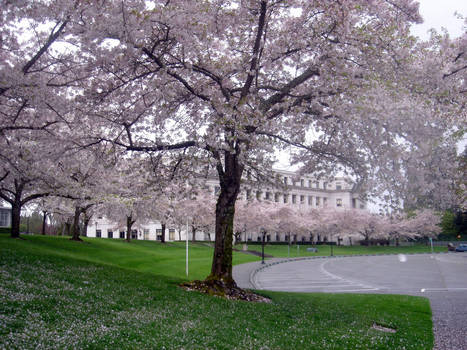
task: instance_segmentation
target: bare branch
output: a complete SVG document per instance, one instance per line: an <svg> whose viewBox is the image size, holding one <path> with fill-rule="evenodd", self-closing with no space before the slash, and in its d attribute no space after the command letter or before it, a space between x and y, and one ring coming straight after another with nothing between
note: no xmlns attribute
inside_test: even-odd
<svg viewBox="0 0 467 350"><path fill-rule="evenodd" d="M52 44L59 36L66 26L69 20L69 18L67 18L55 32L55 30L58 25L58 24L53 28L51 33L47 41L43 47L28 61L22 69L23 73L27 74L29 70L36 62L48 49Z"/></svg>

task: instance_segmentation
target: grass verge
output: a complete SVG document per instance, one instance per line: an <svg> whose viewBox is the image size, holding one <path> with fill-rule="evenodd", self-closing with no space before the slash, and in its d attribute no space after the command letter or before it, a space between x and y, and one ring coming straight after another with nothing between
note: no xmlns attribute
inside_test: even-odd
<svg viewBox="0 0 467 350"><path fill-rule="evenodd" d="M431 247L422 244L411 246L345 246L333 246L333 255L354 255L377 254L403 254L426 253L431 253ZM315 246L309 245L297 245L293 244L289 247L288 245L265 245L265 253L277 257L292 257L331 256L331 246L327 245L319 245ZM249 244L247 249L255 251L261 252L261 245L257 244ZM447 247L436 246L434 247L434 252L447 252ZM312 247L318 249L318 252L310 252L306 249ZM235 248L241 250L243 245L236 245Z"/></svg>
<svg viewBox="0 0 467 350"><path fill-rule="evenodd" d="M428 299L396 295L304 294L261 292L272 299L271 304L230 301L183 290L177 286L183 279L183 269L170 267L164 258L171 259L174 265L184 256L184 250L176 244L163 246L153 242L120 243L96 239L81 243L50 237L27 237L26 241L14 240L0 234L0 348L15 349L35 348L126 349L144 348L165 349L391 349L431 349L433 342L431 315ZM202 261L210 261L212 249L200 245L196 254L198 262L192 266L193 274L203 275ZM371 328L375 324L396 329L396 333L382 332Z"/></svg>

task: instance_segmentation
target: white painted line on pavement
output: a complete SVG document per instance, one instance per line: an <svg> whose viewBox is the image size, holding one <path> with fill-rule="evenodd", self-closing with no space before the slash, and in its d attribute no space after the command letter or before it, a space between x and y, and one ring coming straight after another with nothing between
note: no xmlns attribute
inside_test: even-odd
<svg viewBox="0 0 467 350"><path fill-rule="evenodd" d="M325 269L324 265L331 261L332 260L328 260L321 263L320 268L321 272L333 278L344 281L357 286L361 286L364 288L370 289L373 290L379 290L379 288L365 284L346 279L336 275L330 272Z"/></svg>
<svg viewBox="0 0 467 350"><path fill-rule="evenodd" d="M419 291L421 292L427 292L431 291L436 292L441 291L467 291L467 288L424 288Z"/></svg>

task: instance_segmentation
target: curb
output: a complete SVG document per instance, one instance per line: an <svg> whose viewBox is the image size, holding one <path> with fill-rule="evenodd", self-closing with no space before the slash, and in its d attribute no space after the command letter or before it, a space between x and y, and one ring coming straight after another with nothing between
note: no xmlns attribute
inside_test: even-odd
<svg viewBox="0 0 467 350"><path fill-rule="evenodd" d="M257 283L255 282L257 273L269 267L279 264L296 261L306 260L325 259L329 259L354 257L375 256L392 256L401 254L406 255L422 255L431 254L429 255L438 254L448 254L449 252L427 252L423 253L397 253L375 254L369 254L349 255L327 256L297 257L299 258L281 258L284 260L277 261L270 263L266 263L258 268L254 269L250 274L249 281L253 288L254 289L259 289Z"/></svg>

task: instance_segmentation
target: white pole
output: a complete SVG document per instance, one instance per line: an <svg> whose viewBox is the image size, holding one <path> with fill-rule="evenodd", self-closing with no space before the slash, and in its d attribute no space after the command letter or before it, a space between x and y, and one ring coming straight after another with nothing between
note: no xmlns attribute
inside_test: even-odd
<svg viewBox="0 0 467 350"><path fill-rule="evenodd" d="M188 264L188 221L187 219L186 226L186 275L187 277L189 273Z"/></svg>

